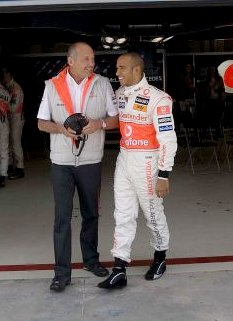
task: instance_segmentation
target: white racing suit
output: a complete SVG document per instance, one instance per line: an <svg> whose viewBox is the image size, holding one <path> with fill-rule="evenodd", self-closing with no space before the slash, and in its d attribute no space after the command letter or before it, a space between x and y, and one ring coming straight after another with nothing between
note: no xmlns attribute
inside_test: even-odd
<svg viewBox="0 0 233 321"><path fill-rule="evenodd" d="M22 139L22 134L25 120L23 115L24 99L24 94L22 89L18 83L14 79L13 78L7 88L11 96L10 107L9 119L10 133L9 156L9 165L13 165L19 168L24 168L24 157L21 139Z"/></svg>
<svg viewBox="0 0 233 321"><path fill-rule="evenodd" d="M155 192L155 187L158 175L158 171L171 171L174 163L174 159L177 147L176 136L174 129L174 122L172 114L172 100L166 93L148 84L145 76L137 85L130 87L120 87L116 93L119 111L120 129L122 137L120 143L120 152L118 156L116 165L114 186L115 206L114 218L116 223L115 228L113 249L111 251L112 255L125 261L130 263L131 246L136 234L138 211L140 206L144 214L147 225L151 232L151 246L158 251L163 251L168 249L169 245L169 232L163 206L163 199L158 197Z"/></svg>
<svg viewBox="0 0 233 321"><path fill-rule="evenodd" d="M6 89L0 84L0 176L6 177L7 175L9 156L9 128L8 117L9 109L10 95Z"/></svg>

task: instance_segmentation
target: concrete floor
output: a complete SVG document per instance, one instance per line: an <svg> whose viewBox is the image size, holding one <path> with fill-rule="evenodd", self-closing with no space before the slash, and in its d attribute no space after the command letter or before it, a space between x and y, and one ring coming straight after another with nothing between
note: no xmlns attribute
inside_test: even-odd
<svg viewBox="0 0 233 321"><path fill-rule="evenodd" d="M52 229L53 225L53 201L49 175L49 161L44 158L31 158L26 163L26 175L24 179L16 181L7 181L6 189L0 189L0 272L0 321L72 321L113 320L126 321L130 320L183 321L232 321L233 273L233 235L232 231L233 221L233 174L227 170L223 161L220 172L216 172L214 164L207 168L201 164L196 165L196 175L192 174L191 169L186 162L178 161L171 177L171 193L165 200L166 213L171 235L170 249L168 253L168 268L166 274L159 280L148 282L143 277L147 267L145 266L152 256L152 251L149 246L149 235L142 216L139 216L137 236L133 245L132 258L134 263L141 266L128 268L128 285L125 289L109 292L96 287L100 279L85 271L78 269L73 270L72 284L63 294L50 293L49 284L53 274L51 267L53 260ZM114 225L113 216L113 175L116 151L106 150L103 169L103 181L100 206L99 248L101 261L107 264L112 261L110 253ZM79 232L80 220L78 199L75 199L73 218L73 262L80 263Z"/></svg>
<svg viewBox="0 0 233 321"><path fill-rule="evenodd" d="M114 320L121 321L149 321L153 320L162 321L232 321L233 309L232 303L233 285L233 271L180 272L168 271L161 279L149 282L144 280L141 273L137 275L128 275L128 285L125 289L109 291L97 288L96 284L100 280L95 277L74 277L72 283L63 293L53 293L48 290L49 279L1 280L0 285L0 321L102 321L110 321Z"/></svg>

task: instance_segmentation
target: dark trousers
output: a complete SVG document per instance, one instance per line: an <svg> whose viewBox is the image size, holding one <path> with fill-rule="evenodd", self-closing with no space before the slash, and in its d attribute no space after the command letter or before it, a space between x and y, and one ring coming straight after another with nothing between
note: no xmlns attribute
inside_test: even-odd
<svg viewBox="0 0 233 321"><path fill-rule="evenodd" d="M83 165L76 167L72 166L52 164L51 170L55 204L54 238L55 264L55 276L62 277L70 279L71 275L71 223L73 207L73 200L76 186L78 192L82 222L80 237L81 250L84 264L93 264L99 260L99 253L97 252L98 240L98 213L99 197L101 182L101 163L85 165Z"/></svg>

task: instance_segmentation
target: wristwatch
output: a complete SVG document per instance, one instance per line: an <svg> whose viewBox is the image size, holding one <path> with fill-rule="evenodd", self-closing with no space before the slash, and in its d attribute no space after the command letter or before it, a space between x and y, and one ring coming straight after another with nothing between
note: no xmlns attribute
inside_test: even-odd
<svg viewBox="0 0 233 321"><path fill-rule="evenodd" d="M106 122L102 119L102 129L105 130L107 126Z"/></svg>

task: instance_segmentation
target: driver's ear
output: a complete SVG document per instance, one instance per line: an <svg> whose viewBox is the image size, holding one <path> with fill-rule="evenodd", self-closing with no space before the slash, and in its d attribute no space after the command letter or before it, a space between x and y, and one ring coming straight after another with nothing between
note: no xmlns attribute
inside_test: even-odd
<svg viewBox="0 0 233 321"><path fill-rule="evenodd" d="M138 65L134 67L136 72L137 73L141 73L141 67Z"/></svg>
<svg viewBox="0 0 233 321"><path fill-rule="evenodd" d="M67 59L68 66L69 64L70 66L73 65L73 58L69 56Z"/></svg>
<svg viewBox="0 0 233 321"><path fill-rule="evenodd" d="M135 75L137 75L141 74L141 67L139 65L135 65L137 66L134 66L134 71Z"/></svg>

